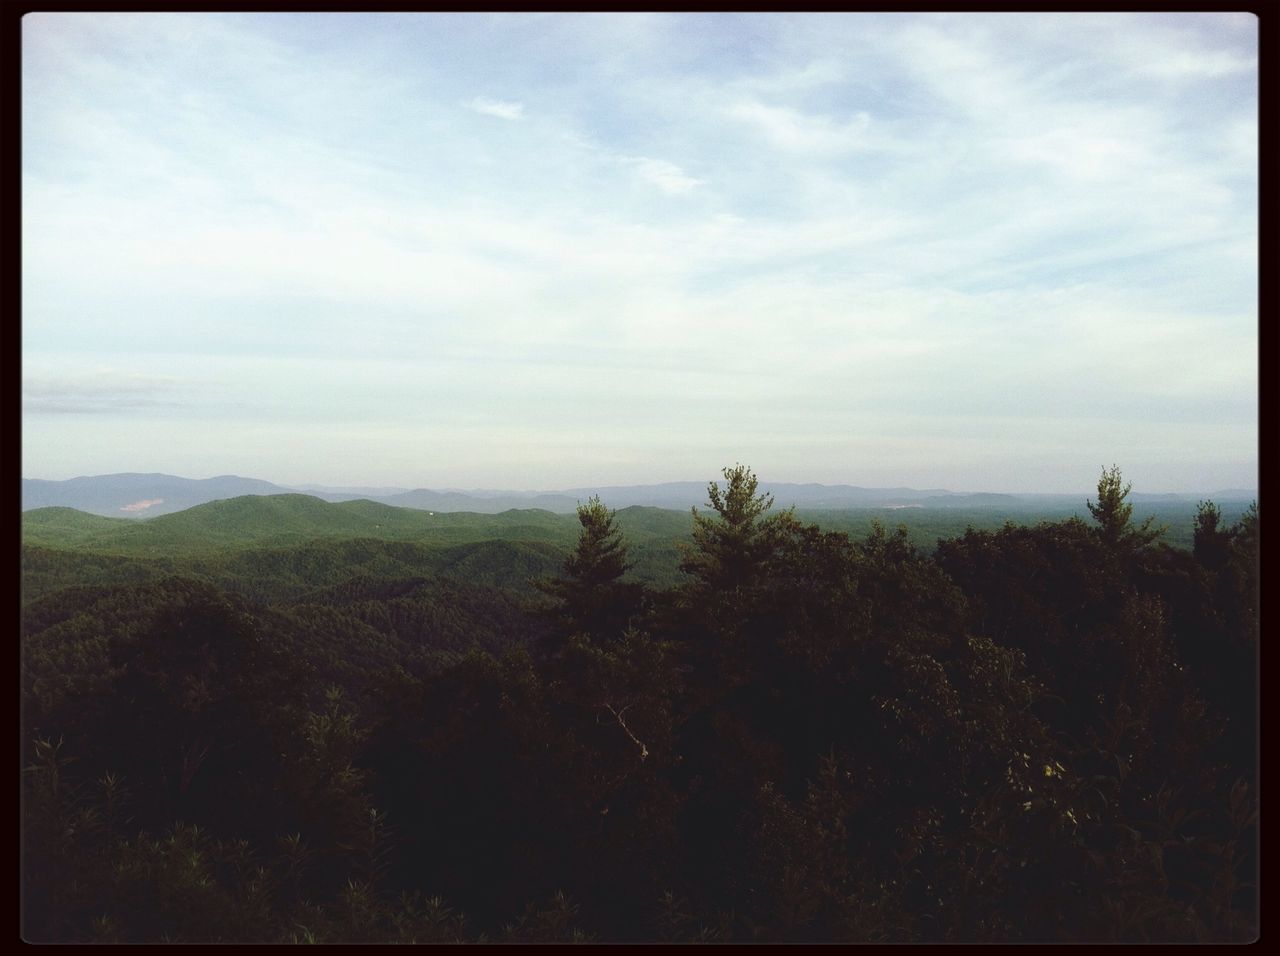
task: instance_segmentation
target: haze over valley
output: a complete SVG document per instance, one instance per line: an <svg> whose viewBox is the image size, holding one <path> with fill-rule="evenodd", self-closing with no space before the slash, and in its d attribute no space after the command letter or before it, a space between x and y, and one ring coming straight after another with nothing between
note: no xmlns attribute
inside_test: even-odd
<svg viewBox="0 0 1280 956"><path fill-rule="evenodd" d="M535 508L568 515L594 494L616 508L643 506L683 510L706 506L707 482L672 482L655 485L589 487L542 491L376 488L326 488L319 486L284 487L265 481L228 475L198 481L169 475L125 473L56 481L22 479L22 510L61 506L111 517L148 517L182 510L205 502L247 495L269 495L301 492L332 502L364 499L392 506L446 512L462 511L492 514L515 508ZM1009 494L956 492L943 489L878 488L761 482L761 491L772 494L777 506L816 509L882 508L993 508L1013 512L1081 506L1086 494ZM1249 501L1257 494L1247 489L1219 489L1192 493L1132 494L1134 502L1194 505L1198 500Z"/></svg>

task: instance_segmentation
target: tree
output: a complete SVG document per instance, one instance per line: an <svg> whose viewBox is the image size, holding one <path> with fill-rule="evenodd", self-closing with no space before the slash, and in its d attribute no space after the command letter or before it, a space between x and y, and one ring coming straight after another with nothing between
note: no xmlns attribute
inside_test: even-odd
<svg viewBox="0 0 1280 956"><path fill-rule="evenodd" d="M596 638L617 638L625 628L630 617L638 611L642 589L640 585L622 582L622 577L633 565L628 559L628 548L615 522L616 514L605 507L598 496L592 496L585 505L579 505L577 515L582 528L576 548L566 559L561 577L536 584L541 590L559 601L551 613L567 634L584 633Z"/></svg>
<svg viewBox="0 0 1280 956"><path fill-rule="evenodd" d="M1197 561L1205 568L1216 571L1226 563L1232 538L1232 532L1222 526L1222 515L1218 507L1210 500L1199 503L1194 521L1193 553Z"/></svg>
<svg viewBox="0 0 1280 956"><path fill-rule="evenodd" d="M723 492L716 481L709 482L707 498L717 517L700 514L696 508L692 509L694 548L685 552L680 569L712 589L730 590L746 585L766 560L781 531L794 525L793 508L760 521L774 503L772 494L757 495L758 479L747 466L739 464L722 472L727 483Z"/></svg>
<svg viewBox="0 0 1280 956"><path fill-rule="evenodd" d="M1149 517L1138 527L1133 527L1132 520L1133 505L1125 501L1131 490L1131 484L1124 484L1119 467L1113 464L1110 470L1104 468L1098 483L1098 503L1087 502L1088 509L1100 526L1099 531L1104 541L1114 547L1119 547L1123 550L1136 550L1142 548L1164 532L1164 527L1152 527L1155 517Z"/></svg>

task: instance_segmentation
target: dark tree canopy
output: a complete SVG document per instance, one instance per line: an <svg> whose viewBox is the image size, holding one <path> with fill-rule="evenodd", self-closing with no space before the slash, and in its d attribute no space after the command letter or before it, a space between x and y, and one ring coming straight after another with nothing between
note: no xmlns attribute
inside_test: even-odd
<svg viewBox="0 0 1280 956"><path fill-rule="evenodd" d="M1257 505L1228 527L1213 502L1201 503L1191 550L1159 542L1149 520L1137 525L1118 467L1103 471L1091 524L1077 517L961 534L922 551L902 528L849 536L777 511L750 469L737 464L708 486L709 510L693 509L676 585L649 589L630 577L653 545L595 497L579 507L576 542L482 541L430 557L417 542L319 541L298 549L206 555L175 577L163 563L42 548L23 572L46 577L22 613L22 934L39 942L1031 942L1250 941L1258 935L1257 669L1260 593Z"/></svg>

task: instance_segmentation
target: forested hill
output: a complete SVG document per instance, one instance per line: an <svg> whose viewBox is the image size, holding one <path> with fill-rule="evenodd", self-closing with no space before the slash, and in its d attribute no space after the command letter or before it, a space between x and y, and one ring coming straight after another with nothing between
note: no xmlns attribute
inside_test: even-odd
<svg viewBox="0 0 1280 956"><path fill-rule="evenodd" d="M1258 936L1258 765L1259 511L1254 505L1234 516L1206 501L1190 516L1189 547L1171 546L1157 521L1142 517L1117 469L1104 473L1082 517L954 529L918 546L908 530L854 529L865 513L826 513L826 527L774 506L747 468L727 469L698 514L585 502L572 517L537 510L437 515L365 501L331 503L296 494L235 498L137 522L50 508L24 513L21 643L23 938L41 942L1025 942L1250 941Z"/></svg>
<svg viewBox="0 0 1280 956"><path fill-rule="evenodd" d="M329 503L304 495L248 496L209 503L180 512L139 521L96 516L64 508L39 509L23 513L23 594L26 601L74 584L113 585L155 580L173 573L193 576L254 598L274 601L334 584L359 573L383 577L437 575L530 593L532 580L557 572L580 530L577 518L533 509L508 511L497 515L425 512L364 501ZM619 521L634 543L633 578L655 585L673 585L678 575L678 541L689 541L690 515L637 506L619 512Z"/></svg>
<svg viewBox="0 0 1280 956"><path fill-rule="evenodd" d="M688 481L646 485L587 487L545 492L372 489L315 489L287 488L261 480L228 476L196 480L161 474L119 474L76 478L64 481L22 479L22 507L24 511L47 507L69 507L107 517L144 518L176 512L207 502L248 495L278 495L301 491L331 503L365 499L392 506L439 512L501 513L508 510L539 509L572 516L581 503L597 495L619 510L637 506L683 511L704 504L705 483ZM1085 495L960 493L942 489L880 488L809 483L761 483L761 492L772 495L779 508L795 507L803 511L926 509L936 511L963 510L1024 522L1031 516L1061 516L1081 507ZM1142 508L1171 513L1192 512L1200 499L1211 498L1221 506L1245 506L1257 494L1235 490L1201 494L1133 495L1132 502Z"/></svg>
<svg viewBox="0 0 1280 956"><path fill-rule="evenodd" d="M331 503L306 494L250 495L210 502L178 512L144 519L108 518L63 507L39 508L22 513L23 544L125 555L175 557L203 552L256 547L283 547L317 540L359 537L390 541L410 541L430 547L489 540L536 541L568 548L577 537L577 517L535 509L513 509L499 513L433 512L361 500ZM827 529L865 536L876 523L905 527L912 544L931 551L939 539L960 535L969 527L994 530L1008 521L1023 524L1087 515L1083 501L1064 501L1023 510L1000 507L923 507L796 510L799 517ZM640 573L649 580L673 581L676 557L673 541L688 540L691 528L689 512L635 505L618 510L618 523L640 555ZM1134 506L1137 519L1153 518L1167 528L1163 540L1175 546L1191 547L1196 507L1180 498L1156 506ZM1244 513L1247 502L1222 503L1223 520L1234 522Z"/></svg>
<svg viewBox="0 0 1280 956"><path fill-rule="evenodd" d="M380 504L365 500L331 503L312 496L287 494L267 496L246 496L210 502L186 510L141 521L103 518L60 508L34 510L23 514L23 541L53 547L67 546L126 554L173 553L296 543L321 538L365 537L386 540L416 540L424 543L451 544L484 539L515 539L572 542L575 519L537 510L509 511L499 515L441 514Z"/></svg>

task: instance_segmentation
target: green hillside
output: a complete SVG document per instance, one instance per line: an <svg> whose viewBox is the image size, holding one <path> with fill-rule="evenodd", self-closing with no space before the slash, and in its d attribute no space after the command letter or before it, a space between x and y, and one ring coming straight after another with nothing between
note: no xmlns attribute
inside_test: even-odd
<svg viewBox="0 0 1280 956"><path fill-rule="evenodd" d="M24 595L26 600L70 584L136 584L169 573L192 574L233 590L268 600L339 582L358 574L388 577L436 574L527 591L529 579L556 573L580 531L577 517L533 509L516 509L498 514L438 513L384 505L366 500L330 504L311 495L249 496L206 504L144 521L104 518L64 508L37 509L23 514ZM675 583L679 556L674 542L689 538L690 518L686 513L636 506L619 512L619 521L634 543L635 578L662 586Z"/></svg>
<svg viewBox="0 0 1280 956"><path fill-rule="evenodd" d="M231 498L144 520L101 517L61 507L32 510L21 515L24 546L100 556L94 561L80 560L81 581L138 582L160 572L191 571L220 580L244 576L245 566L238 557L236 571L221 573L227 554L248 551L297 551L290 559L245 555L248 565L306 562L339 565L347 560L372 573L435 571L441 559L460 576L477 572L481 581L512 580L522 566L537 575L557 568L546 548L518 559L498 551L487 552L479 568L459 554L447 559L410 556L405 566L389 551L366 555L369 544L353 547L352 540L404 543L431 550L502 541L544 545L562 553L572 546L580 529L576 517L535 509L515 509L497 514L428 511L390 506L367 500L333 503L302 494ZM825 529L864 537L876 523L905 527L911 544L931 552L938 540L962 535L966 529L996 530L1009 521L1020 524L1061 519L1082 509L1009 513L995 508L871 508L865 509L798 511L798 516ZM618 510L616 521L632 545L633 578L666 587L679 580L677 542L690 540L691 516L683 511L635 506ZM1179 509L1139 509L1138 518L1150 514L1167 527L1163 540L1174 547L1190 547L1194 514ZM43 593L46 561L36 552L24 552L24 589ZM105 561L106 556L146 558L158 563L149 571ZM320 540L339 547L331 552L306 547ZM1239 509L1227 506L1223 518L1236 521ZM311 582L311 571L300 574L298 584ZM266 577L279 577L275 568Z"/></svg>
<svg viewBox="0 0 1280 956"><path fill-rule="evenodd" d="M380 579L433 575L530 593L530 580L557 573L580 530L577 518L529 508L496 514L438 513L392 507L365 500L331 504L306 495L249 496L212 503L143 521L105 518L64 508L37 509L23 514L23 598L26 603L67 585L135 585L171 574L191 575L258 600L273 602L366 575ZM636 544L634 577L658 585L674 584L679 557L673 542L688 535L689 516L656 508L630 508L620 513L620 520Z"/></svg>
<svg viewBox="0 0 1280 956"><path fill-rule="evenodd" d="M93 542L94 548L123 550L196 551L299 542L320 538L376 537L390 539L414 536L431 517L366 502L332 504L310 496L308 495L249 496L212 502L122 528Z"/></svg>
<svg viewBox="0 0 1280 956"><path fill-rule="evenodd" d="M106 518L60 507L32 510L22 515L24 601L69 584L135 584L169 573L193 574L234 590L269 600L340 582L358 573L386 577L434 573L528 591L530 578L554 573L580 531L576 516L521 508L497 514L459 512L443 513L393 507L367 500L331 503L303 494L231 498L146 520ZM1011 515L997 509L879 508L798 512L798 516L825 529L863 537L877 524L905 528L911 544L930 553L940 540L960 536L968 528L997 530L1010 520L1022 525L1067 517L1067 513ZM632 578L661 588L680 581L678 543L690 541L691 515L682 511L636 506L617 511L617 522L631 544ZM1168 528L1162 540L1172 546L1190 547L1194 516L1166 509L1152 513ZM1230 507L1223 510L1227 521L1239 518Z"/></svg>
<svg viewBox="0 0 1280 956"><path fill-rule="evenodd" d="M801 520L816 524L825 530L843 532L857 538L866 536L877 522L888 528L905 527L911 544L926 551L933 551L939 540L962 536L967 529L995 531L1011 522L1017 525L1032 525L1044 521L1058 522L1074 516L1089 521L1087 509L1082 504L1074 507L1039 507L1032 509L961 508L932 508L808 510L798 509L796 514ZM1190 549L1193 543L1195 508L1182 502L1152 506L1136 505L1133 518L1139 523L1149 517L1166 530L1159 540L1174 547ZM1222 518L1229 523L1240 520L1246 509L1243 502L1226 502L1221 507Z"/></svg>
<svg viewBox="0 0 1280 956"><path fill-rule="evenodd" d="M392 541L412 541L439 546L491 539L544 541L569 546L576 536L576 519L536 510L511 511L496 515L460 513L440 514L383 505L364 500L331 504L307 495L290 494L274 496L249 496L207 503L179 512L141 521L104 518L64 508L38 509L22 514L23 544L138 556L171 556L270 546L282 547L319 539L369 538Z"/></svg>
<svg viewBox="0 0 1280 956"><path fill-rule="evenodd" d="M110 536L136 522L132 519L103 517L66 507L48 507L22 513L22 530L24 543L58 546L84 545L97 539Z"/></svg>

